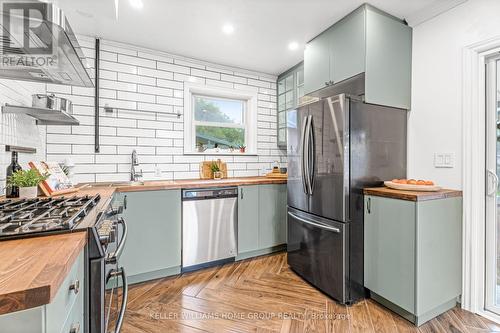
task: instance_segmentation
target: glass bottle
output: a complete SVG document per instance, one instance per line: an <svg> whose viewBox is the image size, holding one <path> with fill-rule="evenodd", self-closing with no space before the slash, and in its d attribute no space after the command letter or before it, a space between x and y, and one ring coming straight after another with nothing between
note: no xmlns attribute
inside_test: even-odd
<svg viewBox="0 0 500 333"><path fill-rule="evenodd" d="M6 179L7 184L6 189L6 197L9 198L15 198L19 197L19 187L9 184L9 180L13 173L22 169L18 162L18 153L14 151L12 153L12 158L11 163L7 168L6 174L7 180Z"/></svg>

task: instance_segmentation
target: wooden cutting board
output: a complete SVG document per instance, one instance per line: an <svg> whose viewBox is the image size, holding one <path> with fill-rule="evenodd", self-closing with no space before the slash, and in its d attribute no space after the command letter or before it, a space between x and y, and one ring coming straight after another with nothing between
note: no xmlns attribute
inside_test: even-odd
<svg viewBox="0 0 500 333"><path fill-rule="evenodd" d="M433 192L438 191L442 189L442 187L434 185L421 185L403 184L395 183L391 181L385 181L384 184L385 186L390 188L399 190L416 191Z"/></svg>
<svg viewBox="0 0 500 333"><path fill-rule="evenodd" d="M278 172L279 173L273 172L271 172L267 174L266 173L265 177L270 178L283 179L287 179L288 176L287 173L283 174Z"/></svg>
<svg viewBox="0 0 500 333"><path fill-rule="evenodd" d="M205 161L200 163L200 179L213 179L213 174L211 168L212 163L216 162L219 166L220 171L222 172L222 176L223 178L227 178L227 164L219 159L220 160L214 161Z"/></svg>

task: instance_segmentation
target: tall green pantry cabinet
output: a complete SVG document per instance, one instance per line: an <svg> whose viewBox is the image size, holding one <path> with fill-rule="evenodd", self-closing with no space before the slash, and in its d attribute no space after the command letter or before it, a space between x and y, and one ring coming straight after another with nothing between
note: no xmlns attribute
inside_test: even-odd
<svg viewBox="0 0 500 333"><path fill-rule="evenodd" d="M460 191L446 190L435 192L414 192L393 190L385 188L365 189L364 210L364 285L369 291L373 299L406 318L418 326L456 306L462 287L461 279L462 271L462 199Z"/></svg>

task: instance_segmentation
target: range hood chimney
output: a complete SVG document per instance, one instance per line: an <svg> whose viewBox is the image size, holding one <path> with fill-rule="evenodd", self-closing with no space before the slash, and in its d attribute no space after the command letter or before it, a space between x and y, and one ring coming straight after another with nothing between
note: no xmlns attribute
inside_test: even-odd
<svg viewBox="0 0 500 333"><path fill-rule="evenodd" d="M22 2L1 2L0 7L0 63L0 77L13 79L89 87L93 87L94 85L87 71L89 67L77 39L62 10L51 3L36 1L24 1Z"/></svg>

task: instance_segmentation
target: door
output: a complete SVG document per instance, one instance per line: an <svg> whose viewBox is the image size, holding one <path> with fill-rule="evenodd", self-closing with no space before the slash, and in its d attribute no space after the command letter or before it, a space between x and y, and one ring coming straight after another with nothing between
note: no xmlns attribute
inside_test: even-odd
<svg viewBox="0 0 500 333"><path fill-rule="evenodd" d="M308 43L304 52L304 91L306 95L325 87L331 79L330 74L331 37L332 27Z"/></svg>
<svg viewBox="0 0 500 333"><path fill-rule="evenodd" d="M309 212L320 216L338 221L345 222L349 221L349 100L343 95L338 95L323 100L310 106L311 120L306 134L310 139L305 141L309 143L308 155L309 171L308 179L311 185L309 189Z"/></svg>
<svg viewBox="0 0 500 333"><path fill-rule="evenodd" d="M305 181L303 164L304 160L303 151L304 136L307 123L307 118L309 114L309 106L304 106L294 110L288 111L287 132L288 141L287 146L288 168L288 179L287 183L288 193L288 205L300 210L307 211L308 209L308 199Z"/></svg>
<svg viewBox="0 0 500 333"><path fill-rule="evenodd" d="M295 272L315 286L333 298L344 303L347 299L345 284L346 275L348 271L348 262L346 253L348 234L348 224L340 223L317 217L289 208L288 213L288 220L287 259L290 266Z"/></svg>
<svg viewBox="0 0 500 333"><path fill-rule="evenodd" d="M183 269L198 265L204 264L235 257L237 253L237 246L236 242L237 238L235 221L237 220L237 197L228 197L220 199L183 199L182 206L182 265Z"/></svg>
<svg viewBox="0 0 500 333"><path fill-rule="evenodd" d="M284 244L286 243L286 217L283 213L283 209L286 205L283 200L283 189L284 185L259 185L259 206L258 214L259 218L258 222L259 228L259 249L265 249Z"/></svg>
<svg viewBox="0 0 500 333"><path fill-rule="evenodd" d="M243 186L239 187L238 208L238 255L247 252L255 251L259 249L259 224L256 218L256 214L260 211L259 204L259 185L255 185L251 186Z"/></svg>
<svg viewBox="0 0 500 333"><path fill-rule="evenodd" d="M486 70L487 105L486 112L486 187L486 284L485 305L486 309L500 315L500 249L499 206L498 175L500 171L500 146L499 142L500 138L500 88L499 84L500 80L500 57L496 57L488 60Z"/></svg>
<svg viewBox="0 0 500 333"><path fill-rule="evenodd" d="M331 78L335 84L365 71L365 8L361 7L335 24L335 29L333 29L331 46L332 48L332 56L330 68L331 72Z"/></svg>

